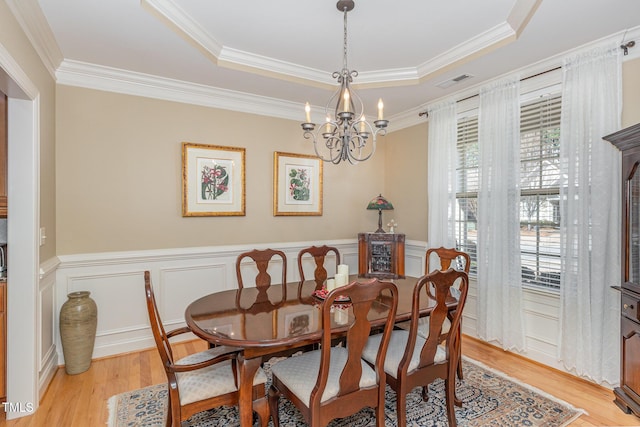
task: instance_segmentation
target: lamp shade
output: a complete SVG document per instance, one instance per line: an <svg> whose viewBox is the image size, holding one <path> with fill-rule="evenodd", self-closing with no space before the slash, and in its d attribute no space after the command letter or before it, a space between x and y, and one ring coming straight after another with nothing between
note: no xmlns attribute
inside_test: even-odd
<svg viewBox="0 0 640 427"><path fill-rule="evenodd" d="M382 227L382 210L394 210L393 205L385 198L380 194L380 195L371 200L367 206L367 210L378 210L379 214L378 223L378 228L375 233L386 233Z"/></svg>
<svg viewBox="0 0 640 427"><path fill-rule="evenodd" d="M368 210L393 210L394 208L391 202L390 202L384 197L380 194L380 195L376 197L370 201L367 207Z"/></svg>

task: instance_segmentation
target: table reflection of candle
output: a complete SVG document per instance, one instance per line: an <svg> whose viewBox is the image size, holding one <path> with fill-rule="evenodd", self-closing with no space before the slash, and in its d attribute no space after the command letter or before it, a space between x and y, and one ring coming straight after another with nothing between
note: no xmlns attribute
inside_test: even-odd
<svg viewBox="0 0 640 427"><path fill-rule="evenodd" d="M335 276L335 288L343 286L347 284L347 277L345 274L341 273L337 273Z"/></svg>
<svg viewBox="0 0 640 427"><path fill-rule="evenodd" d="M337 268L337 273L345 275L348 279L349 275L349 266L345 264L339 264Z"/></svg>
<svg viewBox="0 0 640 427"><path fill-rule="evenodd" d="M327 279L326 288L327 291L329 292L335 289L336 285L335 279L331 278L329 279Z"/></svg>
<svg viewBox="0 0 640 427"><path fill-rule="evenodd" d="M334 309L334 320L336 324L343 325L348 323L348 309L344 308L336 307Z"/></svg>

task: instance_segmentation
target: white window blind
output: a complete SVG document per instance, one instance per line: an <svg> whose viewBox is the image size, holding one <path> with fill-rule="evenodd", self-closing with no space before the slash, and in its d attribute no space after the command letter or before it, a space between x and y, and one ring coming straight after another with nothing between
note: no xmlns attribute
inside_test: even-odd
<svg viewBox="0 0 640 427"><path fill-rule="evenodd" d="M559 168L559 139L561 99L559 95L547 95L521 105L521 194L520 203L522 280L525 285L555 289L559 288L560 281L559 188L560 181ZM471 274L476 274L477 214L477 200L479 184L478 153L478 117L469 117L459 120L457 146L458 158L457 177L456 236L458 248L469 253L472 260L471 267Z"/></svg>

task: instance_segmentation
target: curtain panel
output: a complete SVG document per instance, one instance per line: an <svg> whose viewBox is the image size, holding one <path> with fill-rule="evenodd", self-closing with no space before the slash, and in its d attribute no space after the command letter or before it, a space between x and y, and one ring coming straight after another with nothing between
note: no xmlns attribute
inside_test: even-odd
<svg viewBox="0 0 640 427"><path fill-rule="evenodd" d="M456 246L455 237L456 167L457 157L456 147L457 137L456 102L452 99L428 107L428 169L429 173L427 186L428 194L428 240L430 247L442 247L452 248Z"/></svg>
<svg viewBox="0 0 640 427"><path fill-rule="evenodd" d="M558 357L566 368L600 383L605 381L615 386L619 381L619 294L609 286L620 283L621 157L617 149L601 138L621 128L621 54L617 44L594 49L567 57L563 62L562 107L560 141L560 158L563 181L561 185L561 258L562 270L560 290L561 301Z"/></svg>
<svg viewBox="0 0 640 427"><path fill-rule="evenodd" d="M519 78L508 78L483 87L480 92L478 144L479 148L480 184L478 195L478 290L477 307L479 336L486 341L498 341L504 349L521 351L525 349L522 297L520 248L520 124Z"/></svg>

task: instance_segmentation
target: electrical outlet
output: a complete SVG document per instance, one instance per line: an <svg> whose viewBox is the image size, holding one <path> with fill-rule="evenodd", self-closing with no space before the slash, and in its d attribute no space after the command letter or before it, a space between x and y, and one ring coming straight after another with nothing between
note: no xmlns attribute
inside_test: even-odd
<svg viewBox="0 0 640 427"><path fill-rule="evenodd" d="M45 243L46 238L45 227L40 227L39 234L39 242L40 246L43 246Z"/></svg>

